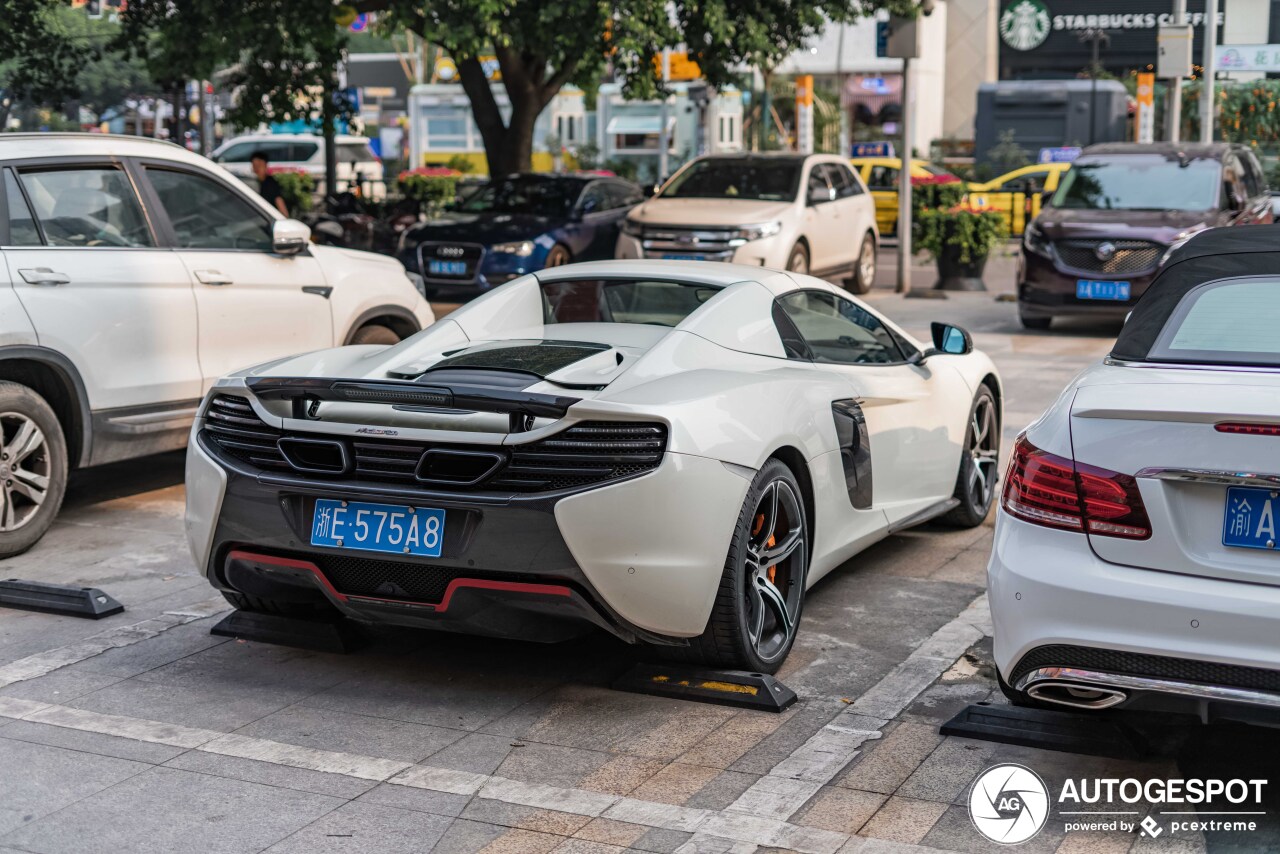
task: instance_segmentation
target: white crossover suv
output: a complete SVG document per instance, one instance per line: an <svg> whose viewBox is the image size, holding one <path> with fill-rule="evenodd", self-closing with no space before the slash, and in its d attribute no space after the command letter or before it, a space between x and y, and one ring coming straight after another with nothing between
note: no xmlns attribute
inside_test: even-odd
<svg viewBox="0 0 1280 854"><path fill-rule="evenodd" d="M989 569L995 657L1003 688L1015 703L1043 703L1089 711L1113 707L1192 713L1204 720L1220 717L1276 720L1280 712L1280 380L1280 250L1280 225L1244 229L1210 229L1176 249L1135 308L1106 360L1082 373L1017 441L1006 478Z"/></svg>
<svg viewBox="0 0 1280 854"><path fill-rule="evenodd" d="M310 244L306 225L283 218L221 168L175 145L134 137L81 134L0 134L0 559L21 552L38 541L58 511L70 467L94 465L182 447L200 399L220 376L247 365L346 343L390 344L433 322L433 313L399 262L382 256Z"/></svg>
<svg viewBox="0 0 1280 854"><path fill-rule="evenodd" d="M848 162L834 155L762 154L709 155L693 160L674 175L655 196L632 210L625 222L615 250L618 258L727 261L842 280L847 290L864 294L873 286L878 240L873 197Z"/></svg>

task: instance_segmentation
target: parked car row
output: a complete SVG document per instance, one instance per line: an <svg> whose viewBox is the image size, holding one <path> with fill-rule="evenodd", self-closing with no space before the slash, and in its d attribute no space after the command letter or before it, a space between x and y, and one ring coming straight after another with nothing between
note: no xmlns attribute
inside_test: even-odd
<svg viewBox="0 0 1280 854"><path fill-rule="evenodd" d="M834 155L736 154L696 158L672 176L652 198L646 199L639 187L616 177L519 174L495 178L470 193L446 215L404 231L396 257L425 279L428 295L444 299L470 299L525 273L573 262L616 258L637 259L728 261L842 279L849 290L864 294L873 283L879 237L873 200L862 178L842 159Z"/></svg>

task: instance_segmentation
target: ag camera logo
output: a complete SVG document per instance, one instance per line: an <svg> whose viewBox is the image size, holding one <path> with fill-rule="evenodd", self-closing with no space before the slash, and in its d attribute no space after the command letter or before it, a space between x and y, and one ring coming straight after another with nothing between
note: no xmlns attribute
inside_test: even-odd
<svg viewBox="0 0 1280 854"><path fill-rule="evenodd" d="M971 788L968 805L970 817L976 829L989 840L1000 844L1011 845L1024 842L1035 836L1046 823L1050 809L1048 790L1042 778L1029 768L1015 764L1001 764L988 769L977 778Z"/></svg>

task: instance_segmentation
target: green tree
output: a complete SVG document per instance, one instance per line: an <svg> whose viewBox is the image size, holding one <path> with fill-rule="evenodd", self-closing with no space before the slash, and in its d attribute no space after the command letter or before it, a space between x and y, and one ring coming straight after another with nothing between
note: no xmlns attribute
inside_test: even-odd
<svg viewBox="0 0 1280 854"><path fill-rule="evenodd" d="M830 22L844 22L885 9L901 14L916 14L915 0L680 0L564 0L354 0L347 10L379 13L387 30L408 29L444 50L454 61L484 144L491 174L530 169L535 119L565 84L590 85L609 64L633 97L654 97L661 87L653 61L663 47L684 43L712 85L731 83L742 65L772 68ZM242 124L315 114L318 108L332 111L323 93L332 88L332 70L345 42L345 33L334 24L340 8L330 0L246 0L230 8L221 0L131 0L124 14L128 42L147 57L153 75L160 79L207 78L218 64L233 66L232 84L240 88L236 118ZM480 64L484 55L496 56L511 110L505 117Z"/></svg>
<svg viewBox="0 0 1280 854"><path fill-rule="evenodd" d="M23 103L60 106L77 93L77 74L92 55L91 47L85 42L69 38L60 14L63 4L57 0L0 0L0 64L0 130L4 129L13 108Z"/></svg>

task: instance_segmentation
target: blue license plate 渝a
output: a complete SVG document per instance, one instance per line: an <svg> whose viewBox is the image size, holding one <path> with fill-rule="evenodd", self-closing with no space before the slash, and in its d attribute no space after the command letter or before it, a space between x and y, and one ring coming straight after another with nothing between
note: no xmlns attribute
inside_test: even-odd
<svg viewBox="0 0 1280 854"><path fill-rule="evenodd" d="M311 535L311 545L318 546L411 555L423 557L437 557L441 555L446 512L442 509L425 508L377 503L318 499L315 506Z"/></svg>
<svg viewBox="0 0 1280 854"><path fill-rule="evenodd" d="M459 276L466 275L467 269L466 263L461 261L450 261L428 260L428 270L429 274L442 275Z"/></svg>
<svg viewBox="0 0 1280 854"><path fill-rule="evenodd" d="M1277 520L1280 516L1280 499L1276 492L1266 489L1242 487L1230 487L1227 491L1224 513L1222 541L1224 546L1270 550L1275 550L1277 546Z"/></svg>
<svg viewBox="0 0 1280 854"><path fill-rule="evenodd" d="M1126 301L1130 300L1131 290L1130 283L1126 281L1101 281L1081 279L1077 281L1076 292L1077 299L1086 300L1121 301Z"/></svg>

